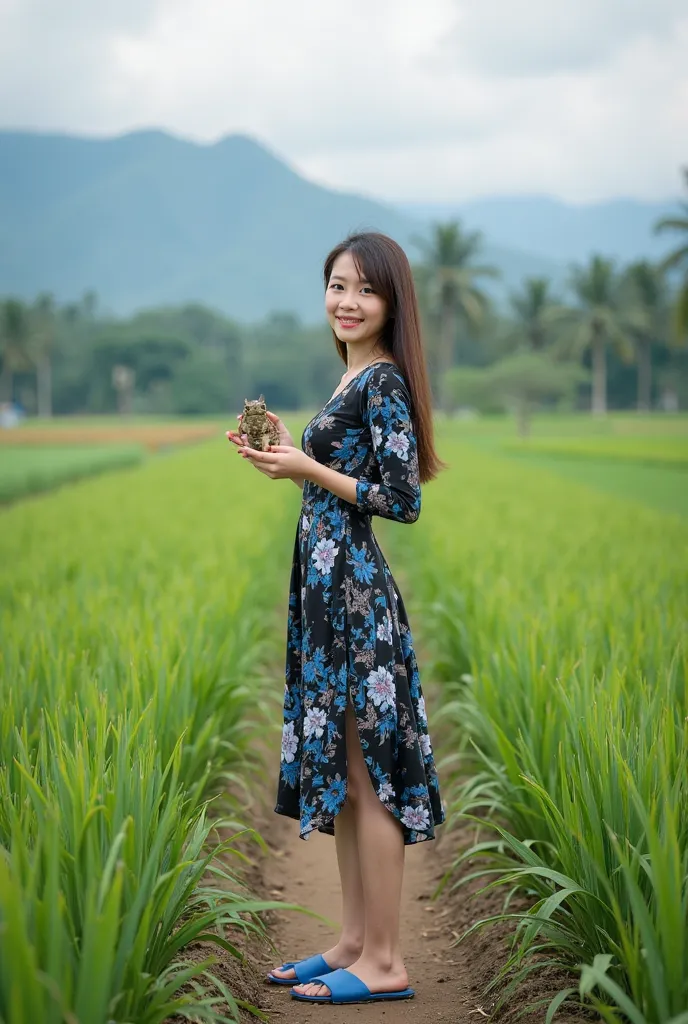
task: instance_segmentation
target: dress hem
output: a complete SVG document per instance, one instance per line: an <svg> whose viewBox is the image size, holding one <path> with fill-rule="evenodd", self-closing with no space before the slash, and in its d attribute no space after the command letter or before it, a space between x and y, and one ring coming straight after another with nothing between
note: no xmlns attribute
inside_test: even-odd
<svg viewBox="0 0 688 1024"><path fill-rule="evenodd" d="M446 817L438 822L434 822L431 830L408 830L391 810L387 808L401 826L405 846L416 845L421 842L428 842L435 839L434 830L446 821ZM305 841L309 839L311 833L317 831L334 837L334 820L337 815L333 813L324 824L314 825L305 829L300 829L299 838ZM273 812L300 822L301 816L282 808L274 807ZM418 838L410 838L413 834Z"/></svg>

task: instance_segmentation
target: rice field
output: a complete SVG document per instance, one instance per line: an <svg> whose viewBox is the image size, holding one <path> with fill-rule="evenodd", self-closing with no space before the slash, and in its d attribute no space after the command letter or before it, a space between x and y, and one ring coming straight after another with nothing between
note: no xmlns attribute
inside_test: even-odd
<svg viewBox="0 0 688 1024"><path fill-rule="evenodd" d="M688 437L670 436L635 437L627 435L594 436L586 438L547 438L539 437L524 441L509 441L504 446L506 451L518 454L547 454L561 457L684 467L688 468Z"/></svg>
<svg viewBox="0 0 688 1024"><path fill-rule="evenodd" d="M251 837L252 799L265 780L258 739L280 732L284 619L299 491L287 482L273 483L236 465L222 436L0 510L0 1024L164 1023L173 1014L200 1021L238 1020L242 1005L207 963L192 963L183 952L199 935L238 959L249 933L262 932L261 904L243 889L227 855ZM480 846L457 859L442 888L455 886L463 857L489 857L473 870L507 896L518 885L534 899L528 917L514 916L513 983L548 960L571 968L579 983L559 998L593 1007L608 1024L688 1024L688 684L686 680L686 518L644 500L642 481L631 496L554 472L549 459L581 468L613 466L597 457L512 454L511 423L439 422L440 452L452 468L424 489L422 518L412 529L378 520L375 527L401 576L428 657L422 671L440 682L436 716L449 725L450 739L440 756L440 775L452 822L473 815L482 828ZM661 443L667 435L682 445L686 422L612 418L605 425L568 418L535 421L534 436L579 444ZM651 466L627 459L622 466L630 481L649 471L685 475L682 466ZM295 438L307 416L285 416ZM542 1024L557 1018L555 1004L540 1007Z"/></svg>
<svg viewBox="0 0 688 1024"><path fill-rule="evenodd" d="M80 445L76 446L32 446L31 448L0 446L0 503L14 501L32 494L53 489L63 484L102 472L136 464L143 459L145 452L139 445L109 445L105 446Z"/></svg>
<svg viewBox="0 0 688 1024"><path fill-rule="evenodd" d="M459 425L444 427L442 451L453 468L424 491L423 529L389 531L393 556L411 583L425 647L433 653L433 674L442 681L442 703L436 714L454 725L441 763L452 816L489 824L490 836L458 859L443 885L455 886L454 873L467 858L487 857L490 865L474 869L485 885L505 888L505 915L509 917L508 894L515 886L525 889L535 901L529 916L511 915L517 936L510 962L513 984L540 967L555 963L574 969L581 981L541 1013L548 1022L560 1000L582 1000L611 1024L684 1024L688 1019L688 692L686 638L688 524L683 520L563 478L536 465L465 442Z"/></svg>
<svg viewBox="0 0 688 1024"><path fill-rule="evenodd" d="M275 620L276 595L285 589L297 496L258 487L230 461L224 441L195 447L9 508L0 514L0 631L2 635L0 694L0 1020L5 1024L103 1024L107 1021L163 1022L174 1012L198 1021L238 1020L239 1008L208 962L185 961L183 949L200 936L239 957L243 935L261 928L260 906L239 884L222 855L250 834L251 781L261 777L256 741L274 719L275 687L265 668L280 649L284 625Z"/></svg>
<svg viewBox="0 0 688 1024"><path fill-rule="evenodd" d="M166 453L178 447L223 435L221 428L216 422L144 421L135 417L125 419L82 417L65 422L61 420L29 420L17 428L0 430L0 505L108 470L136 464L150 454Z"/></svg>

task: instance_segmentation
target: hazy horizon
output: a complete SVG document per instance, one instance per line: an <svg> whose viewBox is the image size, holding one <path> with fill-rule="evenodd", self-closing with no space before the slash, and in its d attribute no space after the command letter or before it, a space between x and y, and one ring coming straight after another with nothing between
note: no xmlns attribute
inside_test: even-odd
<svg viewBox="0 0 688 1024"><path fill-rule="evenodd" d="M427 0L421 7L392 0L351 0L344 13L329 9L325 18L318 0L301 0L296 9L274 0L198 0L193 8L179 0L122 0L117 6L65 0L56 12L50 0L6 0L0 11L0 125L105 137L153 124L193 141L206 143L228 134L244 133L259 139L302 175L329 188L395 201L459 201L487 195L550 195L570 203L595 202L622 195L652 202L679 194L688 127L688 13L683 0L604 0L564 0L554 7L543 0L527 0L517 7L507 0Z"/></svg>

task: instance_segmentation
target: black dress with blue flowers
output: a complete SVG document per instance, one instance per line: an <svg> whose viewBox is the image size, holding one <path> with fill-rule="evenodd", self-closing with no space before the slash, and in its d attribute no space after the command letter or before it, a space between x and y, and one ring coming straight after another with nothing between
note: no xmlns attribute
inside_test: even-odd
<svg viewBox="0 0 688 1024"><path fill-rule="evenodd" d="M411 399L400 368L388 361L371 364L351 380L306 426L300 443L306 454L336 470L357 479L355 505L308 480L304 483L302 508L297 528L290 584L283 733L276 812L300 820L300 837L306 839L314 829L334 836L334 818L346 800L347 774L345 711L348 698L354 707L361 745L373 787L382 803L400 821L406 845L434 838L434 827L445 820L412 637L402 599L370 525L373 514L407 524L418 520L421 504L416 440L411 419Z"/></svg>

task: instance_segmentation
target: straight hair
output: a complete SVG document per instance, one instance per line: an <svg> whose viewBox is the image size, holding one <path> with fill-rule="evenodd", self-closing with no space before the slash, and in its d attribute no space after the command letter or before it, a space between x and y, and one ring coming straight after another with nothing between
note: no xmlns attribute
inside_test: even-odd
<svg viewBox="0 0 688 1024"><path fill-rule="evenodd" d="M425 483L435 478L440 470L447 468L447 464L440 460L435 450L431 392L425 357L417 298L411 268L407 257L400 245L387 235L375 232L353 233L331 250L324 262L324 283L327 290L335 261L345 252L350 252L361 278L369 283L375 292L386 301L388 317L380 340L384 350L398 365L407 383L411 399L411 416L416 436L420 482ZM338 355L347 363L347 348L332 331Z"/></svg>

